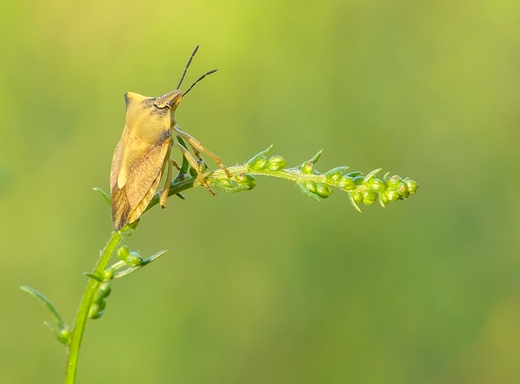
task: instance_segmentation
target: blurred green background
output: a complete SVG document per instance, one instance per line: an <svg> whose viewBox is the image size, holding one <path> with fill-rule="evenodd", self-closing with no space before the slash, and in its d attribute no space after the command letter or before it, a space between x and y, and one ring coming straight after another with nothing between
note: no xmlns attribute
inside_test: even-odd
<svg viewBox="0 0 520 384"><path fill-rule="evenodd" d="M126 243L146 256L166 248L170 253L154 265L115 283L103 318L89 323L81 354L78 383L520 383L520 280L518 176L520 132L520 3L516 1L339 1L301 2L285 0L243 1L7 1L0 4L0 249L2 257L0 336L0 383L58 383L64 380L65 350L42 325L49 313L17 287L26 283L50 297L68 321L72 322L87 279L80 274L91 269L111 230L110 211L91 187L108 188L110 162L125 121L124 92L131 91L154 97L173 89L195 44L201 45L185 84L215 66L220 71L200 84L182 103L177 112L178 123L231 165L242 163L271 144L293 167L324 149L318 168L321 172L341 164L365 172L378 168L417 180L421 189L409 201L390 204L384 211L377 204L358 214L340 192L320 204L302 195L290 182L261 178L253 192L212 197L202 188L186 192L187 200L171 199L166 210L153 209Z"/></svg>

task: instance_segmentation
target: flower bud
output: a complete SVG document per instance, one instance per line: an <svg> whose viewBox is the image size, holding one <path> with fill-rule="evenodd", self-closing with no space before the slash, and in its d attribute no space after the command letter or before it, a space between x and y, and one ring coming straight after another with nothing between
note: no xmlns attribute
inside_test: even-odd
<svg viewBox="0 0 520 384"><path fill-rule="evenodd" d="M113 278L115 271L112 269L110 268L108 268L102 271L102 277L104 281L109 280L113 279Z"/></svg>
<svg viewBox="0 0 520 384"><path fill-rule="evenodd" d="M418 188L418 183L413 180L406 178L405 179L405 184L410 194L415 194Z"/></svg>
<svg viewBox="0 0 520 384"><path fill-rule="evenodd" d="M129 250L127 246L126 245L122 245L117 251L117 256L120 260L125 261L129 253Z"/></svg>
<svg viewBox="0 0 520 384"><path fill-rule="evenodd" d="M251 164L250 164L248 168L251 170L261 170L265 168L268 162L267 157L263 156L262 156L257 159Z"/></svg>
<svg viewBox="0 0 520 384"><path fill-rule="evenodd" d="M402 181L401 177L398 175L394 175L389 178L388 177L387 183L389 188L396 189L396 188Z"/></svg>
<svg viewBox="0 0 520 384"><path fill-rule="evenodd" d="M300 168L301 172L305 174L309 174L313 173L314 169L314 163L311 161L305 161L301 166Z"/></svg>
<svg viewBox="0 0 520 384"><path fill-rule="evenodd" d="M377 194L373 191L371 190L365 190L363 193L363 204L368 206L374 204L377 198Z"/></svg>
<svg viewBox="0 0 520 384"><path fill-rule="evenodd" d="M347 176L344 176L338 181L337 186L340 188L346 190L351 190L355 188L355 184L353 179L351 177Z"/></svg>
<svg viewBox="0 0 520 384"><path fill-rule="evenodd" d="M241 185L245 185L249 187L248 190L249 190L253 189L256 185L256 180L252 175L246 174L240 174L235 176L234 177L235 181L237 181L237 183Z"/></svg>
<svg viewBox="0 0 520 384"><path fill-rule="evenodd" d="M276 171L282 169L286 166L286 162L284 158L278 155L274 155L276 156L273 156L269 159L267 164L268 168L272 171Z"/></svg>
<svg viewBox="0 0 520 384"><path fill-rule="evenodd" d="M330 170L325 173L325 176L328 181L334 182L338 182L349 167L347 166L340 166L342 167L337 167Z"/></svg>
<svg viewBox="0 0 520 384"><path fill-rule="evenodd" d="M90 307L88 317L91 319L96 319L102 316L103 312L102 308L100 303L93 303Z"/></svg>
<svg viewBox="0 0 520 384"><path fill-rule="evenodd" d="M330 197L332 193L332 190L330 186L326 184L322 183L317 183L316 186L316 194L322 198L325 198L323 199Z"/></svg>
<svg viewBox="0 0 520 384"><path fill-rule="evenodd" d="M207 164L203 161L205 160L200 160L196 163L198 163L200 172L202 173L206 172L207 168Z"/></svg>
<svg viewBox="0 0 520 384"><path fill-rule="evenodd" d="M315 182L311 181L306 181L304 185L305 185L305 187L309 192L316 193L317 191L317 186Z"/></svg>
<svg viewBox="0 0 520 384"><path fill-rule="evenodd" d="M247 162L247 167L249 171L257 170L261 170L262 169L266 166L267 162L267 160L266 155L271 151L273 146L271 145L265 150L257 154Z"/></svg>
<svg viewBox="0 0 520 384"><path fill-rule="evenodd" d="M370 180L369 184L371 189L376 192L381 192L385 190L386 188L386 183L385 183L381 180L377 178L374 178Z"/></svg>
<svg viewBox="0 0 520 384"><path fill-rule="evenodd" d="M223 179L218 179L214 180L216 181L220 184L225 187L232 187L232 185L229 179L225 178L221 178Z"/></svg>
<svg viewBox="0 0 520 384"><path fill-rule="evenodd" d="M389 189L384 193L388 200L388 201L393 202L391 201L396 201L400 198L399 194L396 190L390 189Z"/></svg>
<svg viewBox="0 0 520 384"><path fill-rule="evenodd" d="M143 261L141 256L137 252L133 251L130 251L125 261L126 264L132 267L135 267L141 265Z"/></svg>
<svg viewBox="0 0 520 384"><path fill-rule="evenodd" d="M404 197L406 194L406 198L409 194L408 191L407 191L405 183L401 182L395 188L395 189L399 194L400 195Z"/></svg>
<svg viewBox="0 0 520 384"><path fill-rule="evenodd" d="M363 202L363 194L359 191L354 191L352 194L353 199L355 203L359 203Z"/></svg>
<svg viewBox="0 0 520 384"><path fill-rule="evenodd" d="M404 189L402 193L400 193L400 198L404 200L405 199L407 199L410 195L409 191L405 188Z"/></svg>
<svg viewBox="0 0 520 384"><path fill-rule="evenodd" d="M60 329L60 336L59 334L60 340L67 341L67 343L64 343L67 345L70 340L72 333L71 329L69 326L65 325L64 327Z"/></svg>
<svg viewBox="0 0 520 384"><path fill-rule="evenodd" d="M93 303L99 303L109 296L110 292L111 292L111 288L108 283L104 283L99 286L99 287L92 300Z"/></svg>

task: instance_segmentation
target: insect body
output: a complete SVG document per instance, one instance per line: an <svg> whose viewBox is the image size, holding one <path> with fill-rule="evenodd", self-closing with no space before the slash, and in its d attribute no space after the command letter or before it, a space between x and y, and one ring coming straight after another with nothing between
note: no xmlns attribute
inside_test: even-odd
<svg viewBox="0 0 520 384"><path fill-rule="evenodd" d="M185 147L173 139L173 133L180 136L187 142L201 163L200 152L206 153L229 175L220 158L208 150L197 140L185 132L176 124L175 115L176 108L184 96L200 81L208 75L214 73L216 69L209 71L201 76L184 92L179 90L191 62L198 49L198 45L189 59L176 89L166 94L156 97L147 97L131 92L125 93L126 107L126 121L121 138L115 149L112 162L110 179L113 227L118 230L128 223L134 222L143 214L156 191L165 169L166 175L164 186L160 196L160 205L164 208L168 195L169 187L172 177L172 166L179 167L170 157L172 145L178 147L190 164L197 172L199 181L213 194L202 174L199 164Z"/></svg>

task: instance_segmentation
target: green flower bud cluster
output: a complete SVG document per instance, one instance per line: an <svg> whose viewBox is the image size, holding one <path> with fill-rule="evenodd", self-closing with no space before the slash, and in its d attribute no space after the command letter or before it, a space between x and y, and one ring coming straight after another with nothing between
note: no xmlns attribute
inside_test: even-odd
<svg viewBox="0 0 520 384"><path fill-rule="evenodd" d="M213 186L225 192L230 193L234 193L244 191L252 190L256 185L256 179L252 175L244 173L238 173L231 179L226 176L218 177L212 177L207 179L208 183Z"/></svg>
<svg viewBox="0 0 520 384"><path fill-rule="evenodd" d="M325 199L331 196L333 191L330 185L332 183L318 171L315 169L315 165L318 161L323 151L321 150L310 159L304 162L297 168L292 168L291 171L300 171L304 176L304 180L298 183L298 185L303 194L317 200ZM329 171L329 177L335 180L339 177L335 174L338 173L340 167ZM312 180L305 177L307 175L311 176ZM311 175L320 176L319 178L313 177Z"/></svg>
<svg viewBox="0 0 520 384"><path fill-rule="evenodd" d="M409 178L401 179L399 175L390 176L389 172L381 179L374 176L382 169L377 169L364 176L359 172L352 172L344 175L336 179L336 186L344 191L349 193L349 199L353 206L359 211L357 204L362 203L367 206L373 205L378 199L381 207L390 202L400 200L404 200L416 192L418 188L418 184ZM329 180L335 181L329 177Z"/></svg>
<svg viewBox="0 0 520 384"><path fill-rule="evenodd" d="M332 195L332 188L328 184L311 181L306 181L298 184L303 194L314 199L319 200L327 198Z"/></svg>
<svg viewBox="0 0 520 384"><path fill-rule="evenodd" d="M134 267L140 266L143 262L143 260L141 256L137 252L133 251L129 251L128 247L126 246L121 246L117 251L116 253L118 258L126 264L127 266Z"/></svg>
<svg viewBox="0 0 520 384"><path fill-rule="evenodd" d="M117 257L120 260L104 270L101 274L101 276L95 276L89 273L85 274L101 283L103 283L126 276L147 265L154 261L165 253L166 253L165 249L146 259L143 259L139 253L135 251L130 251L126 245L122 245L116 252Z"/></svg>
<svg viewBox="0 0 520 384"><path fill-rule="evenodd" d="M138 252L130 251L126 245L123 245L115 252L119 260L119 261L115 263L101 272L100 275L96 275L89 273L84 274L100 283L99 284L92 300L90 309L89 310L89 318L94 319L101 317L106 306L105 298L110 294L111 287L110 289L109 283L115 279L124 277L149 264L164 254L167 251L162 251L144 260Z"/></svg>
<svg viewBox="0 0 520 384"><path fill-rule="evenodd" d="M277 155L271 156L269 159L266 155L271 151L272 147L271 145L269 148L261 152L255 156L247 162L247 169L252 172L257 171L273 171L273 172L281 170L286 167L286 163L285 159L281 156Z"/></svg>
<svg viewBox="0 0 520 384"><path fill-rule="evenodd" d="M108 281L99 285L98 289L93 298L91 304L89 311L88 317L92 319L96 319L101 317L103 313L106 306L106 303L105 299L110 295L111 291Z"/></svg>

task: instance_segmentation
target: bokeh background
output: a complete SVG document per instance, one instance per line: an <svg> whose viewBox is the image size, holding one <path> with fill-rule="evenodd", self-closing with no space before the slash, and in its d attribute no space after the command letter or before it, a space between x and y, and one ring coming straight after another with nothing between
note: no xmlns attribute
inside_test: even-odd
<svg viewBox="0 0 520 384"><path fill-rule="evenodd" d="M124 93L129 90L153 97L173 89L195 44L201 45L185 84L215 66L220 70L199 85L182 103L177 114L179 124L222 157L227 165L242 163L270 144L292 167L325 149L317 168L323 171L342 164L364 172L377 168L413 178L421 185L416 196L381 209L377 204L357 213L339 190L322 203L304 197L292 183L260 177L255 191L212 197L202 188L186 192L187 200L171 199L166 210L153 209L126 243L146 256L168 248L167 257L115 284L104 317L89 323L81 355L78 383L520 383L520 248L519 244L520 6L519 1L340 1L300 2L287 0L239 1L5 1L0 4L0 245L2 273L0 280L0 383L60 383L64 378L65 350L41 324L51 316L18 286L31 285L49 297L71 323L87 279L80 273L91 270L111 230L109 209L91 187L108 188L110 161L124 124Z"/></svg>

